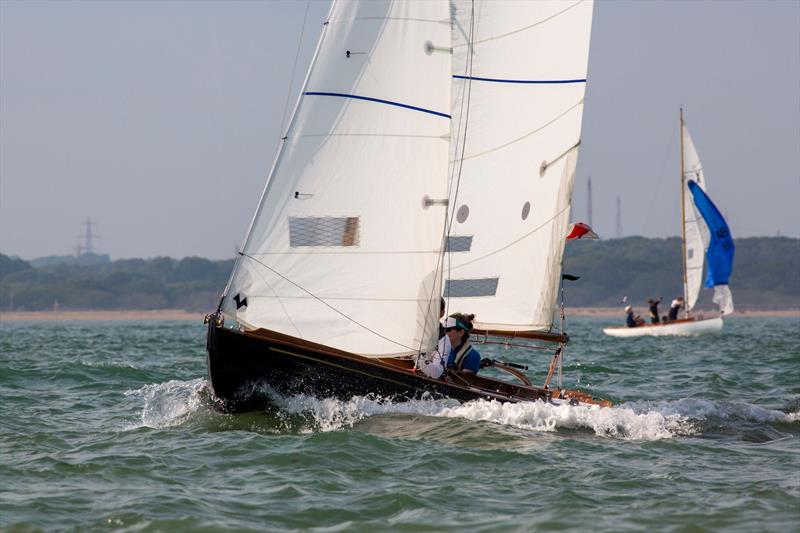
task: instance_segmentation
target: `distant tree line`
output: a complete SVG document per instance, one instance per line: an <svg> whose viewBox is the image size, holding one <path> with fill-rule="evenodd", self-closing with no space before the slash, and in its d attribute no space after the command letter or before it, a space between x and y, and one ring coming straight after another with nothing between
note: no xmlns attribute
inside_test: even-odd
<svg viewBox="0 0 800 533"><path fill-rule="evenodd" d="M580 281L567 282L566 299L568 305L606 307L619 305L625 295L634 306L643 306L648 298L663 296L666 302L683 293L681 243L679 238L653 239L631 237L604 241L571 241L567 243L564 262L564 273L581 276ZM736 308L765 309L800 308L800 240L786 237L756 237L735 239L736 252L730 284ZM698 307L711 309L713 290L701 290Z"/></svg>
<svg viewBox="0 0 800 533"><path fill-rule="evenodd" d="M62 310L113 309L139 310L162 309L210 310L215 306L233 267L233 260L214 261L197 257L178 259L159 257L151 259L127 259L98 264L83 265L62 263L33 267L27 262L0 254L0 310L48 310L57 307Z"/></svg>
<svg viewBox="0 0 800 533"><path fill-rule="evenodd" d="M37 268L28 262L0 254L0 310L50 310L55 306L63 310L110 309L184 309L194 311L208 311L215 307L233 267L233 260L212 260L196 257L177 259L162 257L150 259L131 259L85 264L48 261ZM604 241L572 241L567 244L564 262L564 273L580 276L579 281L567 282L566 299L568 306L618 306L625 295L634 306L643 306L647 298L662 296L668 301L682 293L681 248L679 238L657 239L631 237ZM737 309L780 309L800 307L800 239L781 237L736 239L736 254L731 285ZM703 290L699 307L712 307L710 290Z"/></svg>

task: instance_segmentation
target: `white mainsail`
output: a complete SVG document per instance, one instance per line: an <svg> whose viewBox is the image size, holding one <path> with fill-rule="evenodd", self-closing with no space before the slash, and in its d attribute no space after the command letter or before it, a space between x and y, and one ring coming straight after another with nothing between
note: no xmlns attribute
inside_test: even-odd
<svg viewBox="0 0 800 533"><path fill-rule="evenodd" d="M695 207L692 195L688 188L688 181L693 179L701 189L706 190L706 181L698 154L686 127L682 120L683 164L683 218L685 246L686 284L686 311L691 310L695 305L703 283L703 275L705 259L705 251L708 246L709 240L708 229Z"/></svg>
<svg viewBox="0 0 800 533"><path fill-rule="evenodd" d="M437 328L441 273L440 253L446 210L442 205L427 205L423 198L444 199L449 155L451 71L449 6L447 2L368 0L335 2L328 17L298 105L223 300L223 311L247 329L260 327L362 355L378 357L411 353L434 346Z"/></svg>
<svg viewBox="0 0 800 533"><path fill-rule="evenodd" d="M450 179L450 214L452 218L446 254L444 294L452 311L475 313L478 327L506 331L545 330L551 327L556 303L580 136L588 58L593 4L591 0L549 1L453 0L453 107Z"/></svg>

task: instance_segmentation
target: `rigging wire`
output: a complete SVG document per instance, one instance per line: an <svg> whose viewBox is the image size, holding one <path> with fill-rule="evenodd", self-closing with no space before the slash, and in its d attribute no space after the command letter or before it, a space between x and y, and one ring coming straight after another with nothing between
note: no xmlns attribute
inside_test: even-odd
<svg viewBox="0 0 800 533"><path fill-rule="evenodd" d="M328 303L324 300L285 276L256 258L240 250L239 254L254 261L294 286L306 293L313 298L329 308L341 316L367 331L387 341L404 348L413 351L413 348L391 339L375 331L354 319Z"/></svg>
<svg viewBox="0 0 800 533"><path fill-rule="evenodd" d="M274 287L267 281L260 271L256 270L256 272L263 282L270 290L273 294L275 298L278 302L284 314L289 322L295 330L300 338L304 338L304 337L301 331L294 322L291 317L285 306L282 298L278 294ZM240 252L240 256L244 256L246 255Z"/></svg>
<svg viewBox="0 0 800 533"><path fill-rule="evenodd" d="M670 130L669 140L667 144L667 149L663 158L656 177L656 185L653 189L653 193L647 205L652 207L657 205L656 199L658 198L661 187L664 181L663 177L665 173L666 165L667 161L676 151L674 147L676 143L675 139L679 137L675 133L676 128L673 126Z"/></svg>
<svg viewBox="0 0 800 533"><path fill-rule="evenodd" d="M441 267L444 274L445 255L447 255L447 269L449 278L451 259L447 244L455 212L451 207L456 201L463 163L463 159L458 166L458 173L456 177L456 189L455 196L451 195L452 183L456 165L453 165L447 191L450 200L446 209L445 218L445 224L443 228L439 257L435 271L438 272ZM459 122L455 137L452 140L453 145L458 147L459 137L461 133L461 123L464 122L464 134L463 141L465 145L469 111L469 99L471 95L473 46L469 46L468 58L465 73L469 73L469 77L462 90L461 107L459 111ZM470 30L467 40L469 45L474 39L474 29L475 19L474 0L471 1ZM425 319L425 325L429 322L430 313L435 299L434 290L437 285L435 281L429 294L429 304ZM418 352L421 352L424 339L421 338ZM438 299L442 298L441 294L443 287L440 286ZM446 302L446 315L449 310L449 302ZM441 354L446 360L449 354ZM461 152L463 156L464 145L462 145ZM466 101L466 114L464 111Z"/></svg>
<svg viewBox="0 0 800 533"><path fill-rule="evenodd" d="M291 96L293 83L295 78L296 69L302 47L304 33L311 0L307 0L303 21L299 38L291 75L289 81L283 114L280 124L283 128L285 123ZM281 138L285 137L281 134Z"/></svg>

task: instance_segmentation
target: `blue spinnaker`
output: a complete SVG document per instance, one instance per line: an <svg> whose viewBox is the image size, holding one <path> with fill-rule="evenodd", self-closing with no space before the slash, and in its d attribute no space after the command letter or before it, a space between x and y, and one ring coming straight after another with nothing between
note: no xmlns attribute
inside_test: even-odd
<svg viewBox="0 0 800 533"><path fill-rule="evenodd" d="M727 284L731 274L735 248L728 225L715 205L707 195L693 180L688 180L688 186L693 196L695 205L702 216L709 230L710 240L706 253L708 268L705 286L710 287Z"/></svg>

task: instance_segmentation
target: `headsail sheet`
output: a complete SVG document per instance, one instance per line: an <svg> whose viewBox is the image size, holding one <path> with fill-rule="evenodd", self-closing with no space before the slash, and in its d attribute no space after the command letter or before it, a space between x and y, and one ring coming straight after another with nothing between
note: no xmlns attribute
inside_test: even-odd
<svg viewBox="0 0 800 533"><path fill-rule="evenodd" d="M725 314L733 313L733 304L730 291L727 287L732 270L735 248L729 227L721 213L705 192L691 179L688 183L695 205L707 227L710 238L706 253L708 266L705 287L715 287L715 293L714 301L718 303ZM720 291L716 290L717 286L726 286Z"/></svg>
<svg viewBox="0 0 800 533"><path fill-rule="evenodd" d="M265 328L366 356L385 356L409 353L435 345L437 327L441 272L440 253L446 208L423 200L446 198L450 121L451 70L449 5L445 2L372 0L334 2L299 102L223 300L223 311L246 328Z"/></svg>
<svg viewBox="0 0 800 533"><path fill-rule="evenodd" d="M552 325L558 290L581 129L593 4L591 0L546 1L453 0L453 125L450 176L450 244L445 261L445 293L451 311L475 313L478 326L503 331L548 330ZM452 242L470 244L452 247Z"/></svg>
<svg viewBox="0 0 800 533"><path fill-rule="evenodd" d="M705 257L703 252L708 245L709 239L707 227L701 221L693 200L691 192L688 188L688 184L691 180L702 190L706 190L706 180L698 154L687 129L684 125L682 129L683 143L683 173L684 181L683 208L685 244L686 279L686 305L687 311L692 309L696 303L702 286Z"/></svg>

